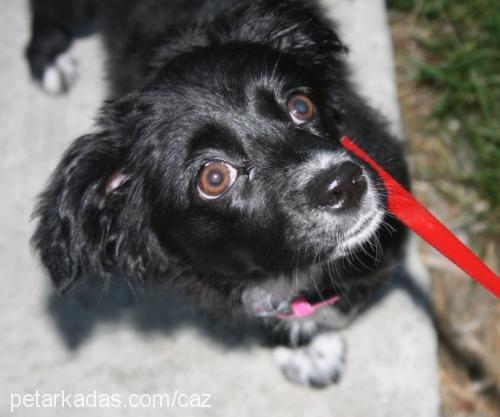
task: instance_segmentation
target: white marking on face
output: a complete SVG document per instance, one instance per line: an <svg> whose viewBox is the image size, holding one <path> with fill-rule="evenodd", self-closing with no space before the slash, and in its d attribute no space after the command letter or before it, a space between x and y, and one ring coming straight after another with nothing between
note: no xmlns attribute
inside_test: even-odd
<svg viewBox="0 0 500 417"><path fill-rule="evenodd" d="M327 170L339 165L344 162L351 160L343 150L335 153L327 152L321 152L317 153L305 163L301 165L295 180L298 185L304 185L315 179L314 178L323 171Z"/></svg>
<svg viewBox="0 0 500 417"><path fill-rule="evenodd" d="M358 247L370 239L378 229L383 218L384 214L382 211L377 209L374 213L367 214L360 219L357 224L361 223L361 227L355 225L348 234L346 240L342 241L337 250L343 255L347 255L349 250Z"/></svg>
<svg viewBox="0 0 500 417"><path fill-rule="evenodd" d="M305 206L299 208L290 218L293 226L290 237L309 246L312 250L324 248L326 242L338 242L340 249L334 254L335 258L346 255L350 249L362 244L371 238L379 227L384 215L384 210L372 180L366 170L362 167L367 183L367 189L360 201L358 217L352 226L346 224L341 215L337 215L328 210L316 209ZM296 175L292 180L296 189L301 189L318 175L326 170L331 169L347 161L355 162L344 151L334 152L319 152L299 168Z"/></svg>

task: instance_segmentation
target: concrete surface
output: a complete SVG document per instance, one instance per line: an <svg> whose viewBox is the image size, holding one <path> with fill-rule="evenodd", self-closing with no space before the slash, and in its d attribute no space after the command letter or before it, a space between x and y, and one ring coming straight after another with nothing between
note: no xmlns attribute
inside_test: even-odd
<svg viewBox="0 0 500 417"><path fill-rule="evenodd" d="M35 198L63 151L72 140L89 129L105 91L102 74L100 45L96 37L78 42L72 53L79 59L80 78L74 90L65 97L48 97L31 84L21 54L28 37L28 19L24 1L0 0L0 127L0 281L1 285L0 348L0 416L10 414L10 394L48 393L117 394L123 395L164 393L211 394L210 408L80 408L16 408L15 416L71 416L104 415L241 416L267 415L271 416L414 417L437 417L439 408L436 362L436 338L418 296L402 288L395 288L344 334L349 348L347 370L340 384L318 391L289 384L274 365L270 351L241 335L241 329L214 323L177 299L152 296L137 304L125 289L118 286L105 300L97 301L84 294L77 300L57 300L52 296L47 278L31 253L28 242L34 226L29 220ZM341 22L341 30L350 47L356 78L368 99L391 119L395 130L400 128L392 69L392 55L383 2L379 0L325 0L331 13ZM417 288L426 289L425 273L413 253L410 258Z"/></svg>

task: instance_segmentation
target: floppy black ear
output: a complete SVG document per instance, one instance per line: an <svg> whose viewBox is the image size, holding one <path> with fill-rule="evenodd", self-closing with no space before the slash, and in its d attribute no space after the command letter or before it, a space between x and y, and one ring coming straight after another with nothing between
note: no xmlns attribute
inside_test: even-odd
<svg viewBox="0 0 500 417"><path fill-rule="evenodd" d="M307 68L316 65L332 65L332 58L348 50L340 40L335 31L333 22L326 19L324 11L314 2L306 2L299 0L293 0L285 2L281 0L256 0L251 7L237 5L232 15L223 18L230 19L221 26L232 32L229 37L236 36L238 40L251 41L267 44L283 52L295 55L295 59Z"/></svg>
<svg viewBox="0 0 500 417"><path fill-rule="evenodd" d="M274 46L281 51L295 55L305 67L317 65L332 64L332 59L341 54L347 52L347 47L342 43L335 30L334 23L324 18L324 13L317 4L310 4L302 2L292 2L290 6L288 3L275 0L277 3L278 14L282 16L280 24L276 26L269 35Z"/></svg>
<svg viewBox="0 0 500 417"><path fill-rule="evenodd" d="M107 274L113 267L113 243L117 238L115 231L115 224L122 205L118 199L108 194L127 181L122 180L120 184L115 183L110 191L109 179L122 167L124 150L117 146L118 141L112 139L105 133L82 136L77 139L68 150L54 172L46 189L40 196L34 215L39 221L32 241L59 292L62 293L81 276L91 272Z"/></svg>

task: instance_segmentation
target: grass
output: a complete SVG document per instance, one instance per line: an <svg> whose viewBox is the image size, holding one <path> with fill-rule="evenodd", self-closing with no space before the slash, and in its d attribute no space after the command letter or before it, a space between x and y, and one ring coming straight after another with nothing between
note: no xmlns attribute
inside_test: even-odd
<svg viewBox="0 0 500 417"><path fill-rule="evenodd" d="M479 253L494 270L499 271L500 246L500 9L494 7L495 1L479 0L456 1L436 0L388 0L392 36L396 51L395 57L399 99L406 131L414 181L413 190L418 197ZM423 243L420 248L423 260L431 274L431 298L441 328L446 330L448 345L440 339L439 358L440 388L443 417L500 417L500 307L498 300L455 269ZM484 365L485 375L479 376L468 367L465 356L473 357Z"/></svg>
<svg viewBox="0 0 500 417"><path fill-rule="evenodd" d="M459 169L454 174L455 179L472 190L488 203L487 222L494 226L500 225L500 9L496 0L389 0L388 5L391 10L413 15L415 24L428 28L427 36L420 36L415 39L418 45L425 53L425 59L413 59L416 77L418 82L434 89L438 96L438 100L433 109L432 115L451 139L449 143L459 162Z"/></svg>

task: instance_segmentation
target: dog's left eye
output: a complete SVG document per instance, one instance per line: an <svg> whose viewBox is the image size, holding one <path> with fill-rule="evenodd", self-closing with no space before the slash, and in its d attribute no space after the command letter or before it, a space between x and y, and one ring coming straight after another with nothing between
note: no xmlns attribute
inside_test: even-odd
<svg viewBox="0 0 500 417"><path fill-rule="evenodd" d="M316 113L316 108L314 104L310 98L303 94L298 93L291 96L288 101L287 104L288 111L294 123L298 125L305 123L311 120L315 117Z"/></svg>
<svg viewBox="0 0 500 417"><path fill-rule="evenodd" d="M223 195L233 184L237 178L238 172L236 168L226 162L220 161L209 161L202 167L198 176L197 185L197 191L201 197L207 200L215 199Z"/></svg>

